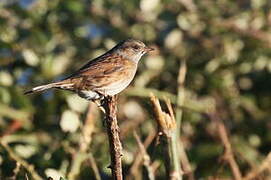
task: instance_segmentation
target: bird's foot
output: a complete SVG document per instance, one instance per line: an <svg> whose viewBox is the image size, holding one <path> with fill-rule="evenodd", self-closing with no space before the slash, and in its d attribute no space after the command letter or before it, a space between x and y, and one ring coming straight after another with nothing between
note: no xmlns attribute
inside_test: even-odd
<svg viewBox="0 0 271 180"><path fill-rule="evenodd" d="M105 113L105 109L104 109L102 100L93 100L93 101L103 113Z"/></svg>

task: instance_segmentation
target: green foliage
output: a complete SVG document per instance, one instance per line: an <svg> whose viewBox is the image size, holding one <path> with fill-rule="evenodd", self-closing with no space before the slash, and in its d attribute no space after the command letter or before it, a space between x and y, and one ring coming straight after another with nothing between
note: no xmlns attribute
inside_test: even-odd
<svg viewBox="0 0 271 180"><path fill-rule="evenodd" d="M271 102L270 86L271 82L271 21L270 2L266 0L236 1L224 0L214 1L208 0L180 1L144 0L137 1L103 0L19 0L15 1L4 0L0 2L0 126L1 142L5 142L17 156L34 166L37 173L43 178L51 176L55 179L62 177L72 180L78 177L90 179L96 177L89 159L89 153L93 156L102 178L108 177L110 173L108 167L110 160L106 135L101 116L96 112L92 120L93 125L89 147L86 151L77 153L81 149L88 102L68 92L58 91L50 91L43 94L24 96L23 91L33 86L60 79L72 73L88 60L104 52L120 41L131 37L142 41L157 48L156 52L142 59L140 63L137 75L131 86L119 96L119 121L122 133L122 140L124 148L124 176L128 176L130 167L136 157L137 145L131 133L136 128L143 140L152 132L156 131L156 126L148 97L152 90L158 98L168 96L176 106L178 87L177 78L181 61L186 59L188 70L185 83L185 99L181 132L183 142L197 179L218 176L231 178L230 168L219 161L223 153L223 146L218 139L216 126L205 114L212 110L218 97L224 106L221 115L227 127L238 164L244 175L261 162L270 150L271 130L270 132ZM11 177L16 173L17 178L24 178L27 172L30 179L34 177L23 164L17 165L7 149L1 146L0 151L0 179ZM155 143L151 143L148 152L152 158L152 162L161 162L162 157L156 157L157 151ZM148 177L143 169L139 168L136 175L130 175L136 179L144 179ZM165 171L162 162L155 175L161 179L165 179ZM77 159L80 155L82 162L77 169ZM15 169L19 166L19 174Z"/></svg>

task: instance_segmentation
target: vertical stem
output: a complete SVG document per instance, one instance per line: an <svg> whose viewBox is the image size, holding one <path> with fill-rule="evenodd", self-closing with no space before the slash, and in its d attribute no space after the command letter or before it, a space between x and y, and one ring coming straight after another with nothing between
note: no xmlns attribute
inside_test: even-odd
<svg viewBox="0 0 271 180"><path fill-rule="evenodd" d="M177 100L176 120L177 125L177 129L180 130L181 126L182 116L183 112L182 111L181 106L183 106L185 97L185 92L184 85L187 69L186 62L184 61L182 61L179 69L178 80ZM178 136L179 138L179 134L178 132Z"/></svg>
<svg viewBox="0 0 271 180"><path fill-rule="evenodd" d="M168 178L166 179L175 180L182 180L182 174L183 174L180 167L180 159L178 149L178 142L177 135L176 122L172 107L170 101L166 98L166 103L169 113L163 112L158 99L152 94L151 95L151 101L153 105L157 123L158 125L159 131L163 132L162 133L161 135L165 141L167 148L166 154L165 157L165 166L167 173Z"/></svg>
<svg viewBox="0 0 271 180"><path fill-rule="evenodd" d="M181 125L182 121L183 112L181 107L184 105L185 95L185 91L184 84L186 76L187 71L187 67L186 62L184 59L181 63L179 70L178 76L178 80L177 99L176 118L177 129L175 130L174 135L176 139L177 143L177 149L180 151L176 153L178 153L180 157L182 166L184 168L180 169L184 171L187 173L188 177L189 180L194 180L194 176L192 170L192 169L187 156L183 145L181 141L180 140Z"/></svg>
<svg viewBox="0 0 271 180"><path fill-rule="evenodd" d="M172 180L182 180L182 174L183 174L180 166L180 162L178 148L178 143L176 133L177 135L176 130L178 129L173 129L173 131L172 136L167 137L168 139L168 147L170 159L170 163L172 168L171 167L170 178Z"/></svg>
<svg viewBox="0 0 271 180"><path fill-rule="evenodd" d="M182 176L183 172L180 166L180 162L181 163L183 159L185 159L183 154L185 154L185 158L186 156L186 154L180 152L185 152L183 145L180 140L181 126L182 116L183 112L181 108L184 102L185 93L184 90L184 82L186 71L186 67L185 63L182 63L179 71L178 84L177 100L176 117L176 127L173 131L172 136L172 147L174 151L173 157L176 157L172 160L174 160L174 164L173 164L175 168L181 174L180 176L182 180ZM181 161L180 159L181 157Z"/></svg>
<svg viewBox="0 0 271 180"><path fill-rule="evenodd" d="M121 180L123 179L122 174L122 165L121 161L122 151L122 147L119 136L119 128L117 122L117 115L116 117L117 111L116 100L116 96L109 96L104 98L103 107L105 111L105 121L107 129L107 133L109 141L110 153L111 159L111 163L110 167L112 172L112 179L115 180Z"/></svg>

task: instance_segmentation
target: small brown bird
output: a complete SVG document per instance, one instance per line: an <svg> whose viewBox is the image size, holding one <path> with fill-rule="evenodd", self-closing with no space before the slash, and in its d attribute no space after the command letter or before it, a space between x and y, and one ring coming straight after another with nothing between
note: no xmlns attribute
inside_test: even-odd
<svg viewBox="0 0 271 180"><path fill-rule="evenodd" d="M106 96L111 96L115 95L119 93L123 90L130 84L134 77L137 69L138 62L143 55L148 52L153 50L153 48L148 47L142 42L138 40L129 39L121 42L104 54L90 61L70 76L60 81L48 84L35 87L24 93L26 94L38 92L53 88L54 88L72 91L78 94L79 96L88 100L96 101L102 99Z"/></svg>

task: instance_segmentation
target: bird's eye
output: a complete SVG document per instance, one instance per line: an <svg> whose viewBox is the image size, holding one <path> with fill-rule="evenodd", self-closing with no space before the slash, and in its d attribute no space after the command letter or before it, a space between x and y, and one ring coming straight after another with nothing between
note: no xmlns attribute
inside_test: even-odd
<svg viewBox="0 0 271 180"><path fill-rule="evenodd" d="M139 50L141 48L137 45L136 45L134 46L133 47L134 50Z"/></svg>

